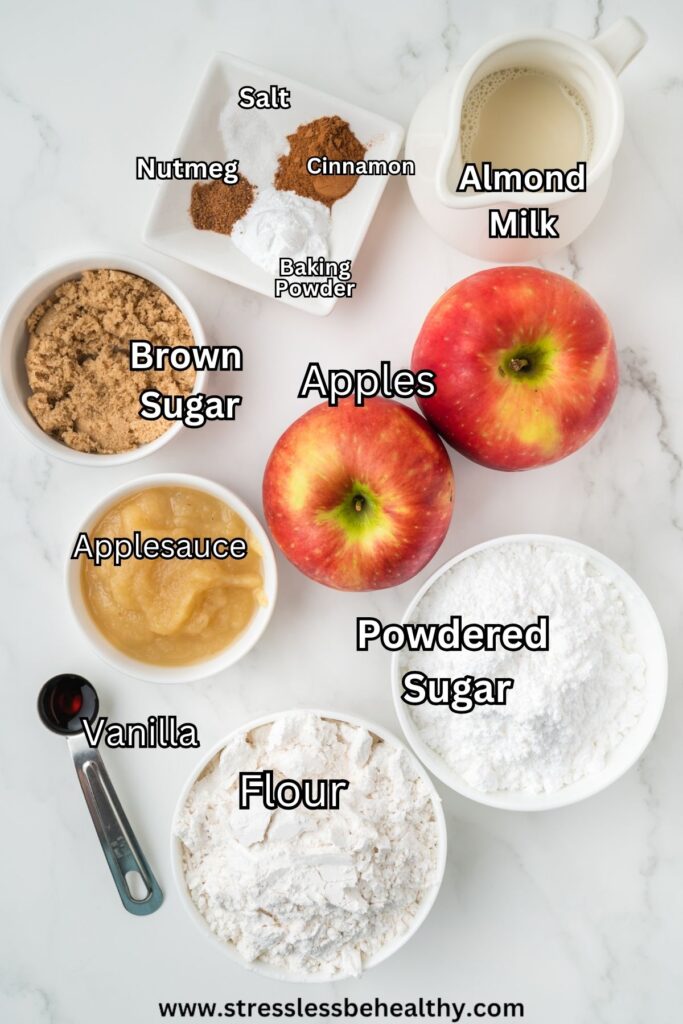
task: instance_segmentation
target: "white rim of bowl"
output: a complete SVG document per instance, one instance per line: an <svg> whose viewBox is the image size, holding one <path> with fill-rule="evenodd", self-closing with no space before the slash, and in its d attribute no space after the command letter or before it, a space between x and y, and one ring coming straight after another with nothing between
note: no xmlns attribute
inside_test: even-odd
<svg viewBox="0 0 683 1024"><path fill-rule="evenodd" d="M160 473L135 479L119 486L98 501L74 532L66 558L65 579L68 601L73 617L82 633L101 658L111 666L127 674L146 681L168 684L187 683L207 678L234 665L252 650L264 632L271 618L277 598L278 584L276 559L268 535L255 513L233 492L222 485L201 476L182 473ZM106 510L127 495L152 488L176 485L198 490L218 498L240 515L248 527L256 536L261 547L264 587L268 600L267 607L258 609L246 628L231 645L212 657L183 666L161 666L139 661L123 653L105 638L87 611L81 589L81 559L71 559L73 544L79 532L89 532Z"/></svg>
<svg viewBox="0 0 683 1024"><path fill-rule="evenodd" d="M7 334L10 322L20 313L21 323L43 299L27 301L27 295L42 284L42 290L47 289L45 297L66 281L74 279L85 270L98 269L119 270L148 280L166 294L180 310L187 320L195 345L201 347L207 344L205 333L196 310L182 289L163 273L143 260L105 251L74 256L51 265L29 280L11 302L0 322L0 344L2 359L0 377L0 394L8 414L17 428L25 438L46 454L74 464L90 466L109 467L133 462L152 454L174 438L185 425L180 421L173 422L159 437L130 451L112 454L102 454L77 452L42 430L26 408L25 418L18 413L15 405L19 403L10 392L6 378L6 360L13 358L14 346L10 354L6 350L10 344ZM196 372L193 395L203 390L207 377L205 369ZM48 286L47 284L57 273L61 276Z"/></svg>
<svg viewBox="0 0 683 1024"><path fill-rule="evenodd" d="M363 973L387 959L411 939L426 919L435 903L443 880L447 858L447 829L441 799L429 775L419 760L403 742L389 730L361 717L349 713L311 708L294 708L262 716L236 728L214 744L193 769L182 788L174 809L171 826L170 849L173 878L183 906L194 924L210 942L243 968L277 980L301 983L329 983L353 978L352 974L317 975L288 972L259 961L247 962L232 944L226 943L215 935L193 902L187 888L182 862L182 842L174 835L174 825L192 787L201 773L215 756L224 748L232 737L275 722L290 714L313 714L323 718L347 723L364 729L408 754L427 789L433 805L438 837L436 875L407 931L387 944L363 965Z"/></svg>
<svg viewBox="0 0 683 1024"><path fill-rule="evenodd" d="M631 576L609 557L581 542L555 535L530 533L508 535L491 539L466 549L439 567L420 588L409 604L401 620L403 624L410 622L418 604L437 579L461 561L484 550L514 543L544 544L557 548L570 548L582 554L607 571L610 578L623 583L625 591L637 599L648 618L657 640L658 654L662 661L662 679L654 687L648 703L634 729L644 720L649 721L632 757L622 765L612 758L601 771L551 793L529 794L512 791L480 791L471 786L422 740L407 707L400 697L401 674L399 664L402 651L393 652L391 663L391 686L394 705L404 736L419 760L441 781L452 790L480 804L509 811L538 811L558 809L581 801L602 791L623 776L641 757L654 736L663 712L668 686L668 662L665 638L657 616L648 598Z"/></svg>

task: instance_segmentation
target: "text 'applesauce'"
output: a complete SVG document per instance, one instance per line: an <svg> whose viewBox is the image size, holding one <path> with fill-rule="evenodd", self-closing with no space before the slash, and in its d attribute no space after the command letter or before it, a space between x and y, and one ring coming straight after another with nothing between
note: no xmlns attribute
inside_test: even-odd
<svg viewBox="0 0 683 1024"><path fill-rule="evenodd" d="M194 488L165 486L149 488L127 496L106 511L90 532L90 538L132 538L137 531L143 538L246 538L248 550L243 558L130 558L117 565L111 559L98 565L88 558L82 559L81 578L82 594L89 613L99 630L118 650L139 661L164 666L188 665L209 658L232 644L249 624L259 607L266 603L261 553L257 539L235 511L216 497Z"/></svg>

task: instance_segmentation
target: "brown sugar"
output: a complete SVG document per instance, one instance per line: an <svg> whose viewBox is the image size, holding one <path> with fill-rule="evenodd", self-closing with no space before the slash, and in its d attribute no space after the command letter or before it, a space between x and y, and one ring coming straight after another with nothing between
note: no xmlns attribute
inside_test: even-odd
<svg viewBox="0 0 683 1024"><path fill-rule="evenodd" d="M289 151L280 157L275 177L275 185L279 190L295 192L304 197L320 201L329 207L338 199L345 195L355 186L358 176L354 174L326 175L312 175L307 169L307 161L312 157L325 157L331 160L362 160L367 148L359 141L350 128L349 123L337 115L319 118L306 124L300 125L294 133L288 136Z"/></svg>
<svg viewBox="0 0 683 1024"><path fill-rule="evenodd" d="M253 202L254 188L246 178L241 177L235 185L228 185L218 179L205 184L197 182L193 185L191 198L190 213L195 228L213 231L228 235L232 232L234 224L243 217Z"/></svg>
<svg viewBox="0 0 683 1024"><path fill-rule="evenodd" d="M194 389L195 370L176 371L172 369L131 371L129 361L130 341L139 339L166 345L194 345L194 340L185 316L170 298L152 282L128 273L107 269L85 270L80 278L63 283L28 316L29 343L25 363L31 392L27 406L42 430L79 452L110 454L127 451L156 439L173 425L166 419L152 421L140 419L140 393L152 387L167 395L188 395Z"/></svg>

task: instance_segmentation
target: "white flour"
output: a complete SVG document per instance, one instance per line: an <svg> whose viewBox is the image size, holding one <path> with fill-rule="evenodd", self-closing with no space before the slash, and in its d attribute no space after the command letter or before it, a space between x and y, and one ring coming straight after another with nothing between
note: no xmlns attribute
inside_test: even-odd
<svg viewBox="0 0 683 1024"><path fill-rule="evenodd" d="M184 869L191 897L215 934L224 941L234 943L244 958L295 971L327 976L360 973L366 960L407 930L435 876L437 856L437 829L433 801L408 752L371 736L364 729L301 712L291 712L275 723L234 738L192 789L174 830L185 846ZM341 794L340 810L269 810L253 801L248 811L238 809L238 771L274 770L275 778L345 778L351 787Z"/></svg>
<svg viewBox="0 0 683 1024"><path fill-rule="evenodd" d="M255 199L243 218L234 225L231 236L233 242L248 258L274 275L279 276L279 261L281 257L288 257L298 261L309 258L327 258L329 253L330 213L324 204L297 194L269 187L259 191Z"/></svg>
<svg viewBox="0 0 683 1024"><path fill-rule="evenodd" d="M432 677L511 677L516 681L505 706L477 706L468 714L453 713L447 705L420 704L409 711L425 743L472 786L484 791L552 792L602 769L607 758L638 719L643 709L644 661L637 648L625 603L617 586L580 554L527 543L513 543L471 555L440 577L419 602L413 621L446 623L452 615L462 615L463 623L528 625L540 615L549 615L549 651L489 652L402 652L399 661L402 674L413 669Z"/></svg>

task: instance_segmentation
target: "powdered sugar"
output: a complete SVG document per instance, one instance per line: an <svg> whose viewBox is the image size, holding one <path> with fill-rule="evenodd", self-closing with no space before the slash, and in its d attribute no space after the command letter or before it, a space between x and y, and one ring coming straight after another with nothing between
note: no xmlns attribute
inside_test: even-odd
<svg viewBox="0 0 683 1024"><path fill-rule="evenodd" d="M484 550L464 559L438 578L419 603L412 620L422 622L447 622L452 615L461 615L464 623L530 624L540 615L549 615L549 650L511 652L499 649L490 652L444 651L403 653L399 660L401 674L414 669L433 677L510 677L516 680L504 706L478 706L466 714L453 713L447 705L424 704L409 710L423 741L468 783L481 791L552 792L602 769L608 757L642 713L645 664L637 646L624 598L616 584L580 553L539 544L516 542Z"/></svg>
<svg viewBox="0 0 683 1024"><path fill-rule="evenodd" d="M323 719L313 713L291 712L274 723L234 737L194 785L174 827L184 846L184 871L190 895L214 933L223 941L233 943L244 959L325 977L360 973L365 962L408 929L436 877L438 837L436 812L432 798L409 752L348 723ZM273 770L277 778L342 778L350 780L349 789L341 795L340 810L269 810L253 801L248 812L238 808L238 771Z"/></svg>

